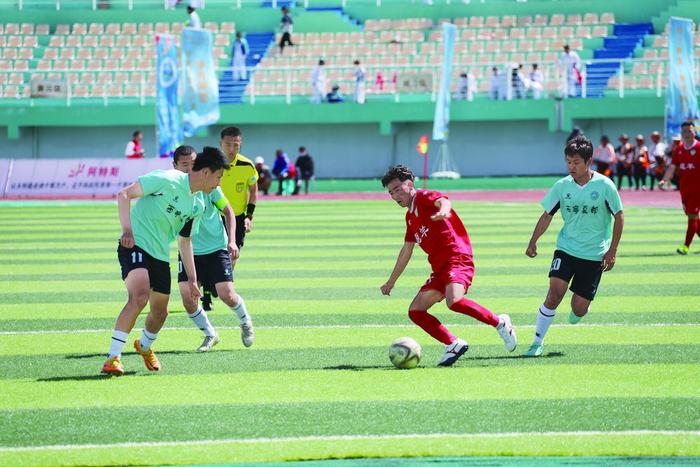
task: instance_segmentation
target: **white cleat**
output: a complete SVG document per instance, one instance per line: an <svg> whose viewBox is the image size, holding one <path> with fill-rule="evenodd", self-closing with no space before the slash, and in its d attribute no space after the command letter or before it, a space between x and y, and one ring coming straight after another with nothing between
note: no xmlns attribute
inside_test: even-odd
<svg viewBox="0 0 700 467"><path fill-rule="evenodd" d="M465 353L466 353L469 347L467 343L461 339L456 339L451 345L447 345L444 353L441 359L438 363L437 366L447 367L451 366Z"/></svg>
<svg viewBox="0 0 700 467"><path fill-rule="evenodd" d="M241 323L240 328L241 326L241 339L244 346L248 347L252 346L255 338L255 332L253 326L252 320L249 319Z"/></svg>
<svg viewBox="0 0 700 467"><path fill-rule="evenodd" d="M500 336L503 340L507 351L512 352L516 349L517 345L517 337L512 325L510 317L506 314L498 315L501 322L496 328Z"/></svg>
<svg viewBox="0 0 700 467"><path fill-rule="evenodd" d="M217 334L213 336L205 336L204 340L200 346L197 350L197 352L207 352L211 350L214 346L220 342L220 339Z"/></svg>

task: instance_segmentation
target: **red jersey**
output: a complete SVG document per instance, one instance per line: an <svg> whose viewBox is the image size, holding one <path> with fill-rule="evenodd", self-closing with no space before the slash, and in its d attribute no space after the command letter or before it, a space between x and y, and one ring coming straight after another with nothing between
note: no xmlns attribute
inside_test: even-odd
<svg viewBox="0 0 700 467"><path fill-rule="evenodd" d="M696 140L690 148L686 148L684 143L680 144L673 153L672 158L672 164L676 166L677 172L679 178L680 190L682 194L700 195L700 141Z"/></svg>
<svg viewBox="0 0 700 467"><path fill-rule="evenodd" d="M455 211L451 209L451 216L445 220L434 221L429 218L440 210L435 205L436 199L448 197L439 192L428 190L417 190L406 215L406 228L405 241L417 243L426 253L433 270L438 271L450 261L459 257L463 260L467 257L471 262L472 254L472 248L468 234L461 220Z"/></svg>

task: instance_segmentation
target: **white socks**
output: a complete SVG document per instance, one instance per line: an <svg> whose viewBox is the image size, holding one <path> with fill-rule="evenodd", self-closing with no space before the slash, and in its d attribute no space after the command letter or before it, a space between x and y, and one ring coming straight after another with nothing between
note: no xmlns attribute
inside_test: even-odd
<svg viewBox="0 0 700 467"><path fill-rule="evenodd" d="M536 327L536 332L534 340L535 344L541 345L546 334L554 318L557 309L548 309L544 304L540 306L539 311L537 316Z"/></svg>
<svg viewBox="0 0 700 467"><path fill-rule="evenodd" d="M128 338L128 333L121 331L115 329L112 336L109 353L109 357L121 356L122 350Z"/></svg>
<svg viewBox="0 0 700 467"><path fill-rule="evenodd" d="M238 317L241 323L243 323L250 320L246 307L245 303L242 297L238 295L239 300L238 301L238 305L230 308Z"/></svg>
<svg viewBox="0 0 700 467"><path fill-rule="evenodd" d="M195 325L201 330L202 330L205 336L212 337L216 335L216 331L211 324L205 311L200 307L192 314L187 313L189 317Z"/></svg>
<svg viewBox="0 0 700 467"><path fill-rule="evenodd" d="M144 328L141 336L139 340L141 349L145 351L149 350L152 344L156 339L159 333L152 333L148 331Z"/></svg>

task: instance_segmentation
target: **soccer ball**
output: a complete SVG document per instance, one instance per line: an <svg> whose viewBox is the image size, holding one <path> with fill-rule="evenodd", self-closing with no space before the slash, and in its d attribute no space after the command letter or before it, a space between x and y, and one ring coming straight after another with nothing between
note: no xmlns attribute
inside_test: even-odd
<svg viewBox="0 0 700 467"><path fill-rule="evenodd" d="M411 369L416 367L420 361L422 349L420 345L413 339L409 337L402 337L395 340L391 345L389 349L389 359L396 368L403 369Z"/></svg>

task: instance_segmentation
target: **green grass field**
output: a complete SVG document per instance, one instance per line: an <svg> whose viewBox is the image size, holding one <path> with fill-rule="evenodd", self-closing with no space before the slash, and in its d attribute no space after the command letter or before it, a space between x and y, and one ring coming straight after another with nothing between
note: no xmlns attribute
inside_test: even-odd
<svg viewBox="0 0 700 467"><path fill-rule="evenodd" d="M0 458L0 465L105 465L193 464L377 457L544 456L700 456L700 255L677 256L674 251L686 228L681 210L629 208L616 268L604 276L590 315L577 326L568 325L566 300L546 340L545 355L538 359L519 358L533 337L536 311L546 292L548 267L560 221L556 220L539 245L540 256L530 260L523 253L540 210L536 205L455 203L472 237L477 271L470 297L500 313L510 313L521 341L517 351L508 355L494 330L438 305L434 311L453 331L470 342L470 351L451 369L434 368L443 348L408 320L407 305L430 271L423 254L418 251L390 297L381 296L379 288L390 272L402 242L404 212L391 202L305 202L299 200L261 203L236 272L238 291L245 297L257 328L257 342L249 350L242 346L234 315L219 301L210 316L223 340L210 354L195 354L202 335L188 320L177 294L172 296L170 317L155 346L163 365L162 373L149 373L133 350L123 356L128 374L118 379L100 376L115 319L126 297L116 256L119 227L114 203L34 204L0 204ZM405 334L422 343L424 356L419 368L408 371L393 370L387 358L388 343ZM143 316L130 336L133 341L141 332Z"/></svg>

